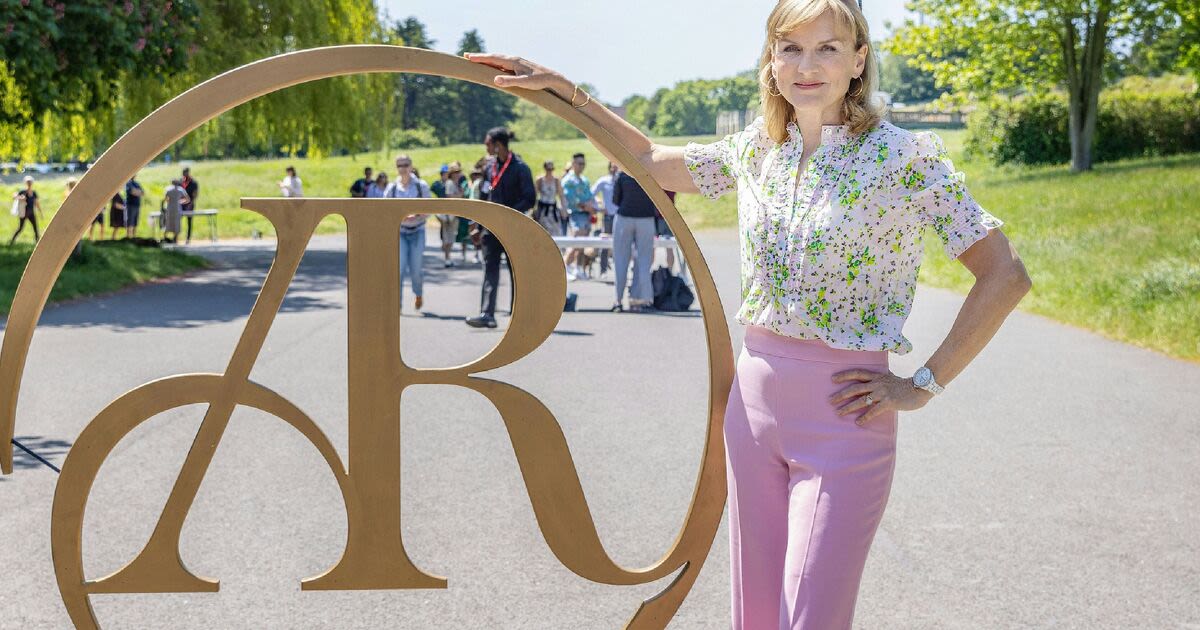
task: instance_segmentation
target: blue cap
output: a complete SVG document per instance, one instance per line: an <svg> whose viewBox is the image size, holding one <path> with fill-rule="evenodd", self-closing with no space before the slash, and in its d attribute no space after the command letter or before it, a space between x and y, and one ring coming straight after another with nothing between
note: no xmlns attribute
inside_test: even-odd
<svg viewBox="0 0 1200 630"><path fill-rule="evenodd" d="M443 164L440 168L440 173L448 173L449 171L449 167L447 164Z"/></svg>

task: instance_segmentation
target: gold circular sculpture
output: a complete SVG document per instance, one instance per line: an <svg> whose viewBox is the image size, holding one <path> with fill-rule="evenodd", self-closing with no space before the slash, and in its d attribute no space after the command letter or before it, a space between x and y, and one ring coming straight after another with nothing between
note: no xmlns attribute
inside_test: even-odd
<svg viewBox="0 0 1200 630"><path fill-rule="evenodd" d="M14 299L0 353L0 438L7 445L14 434L18 393L32 335L58 274L95 215L115 190L167 147L203 123L254 98L300 83L337 76L376 72L429 74L473 82L521 96L572 124L614 156L645 189L674 232L691 269L703 317L709 358L709 407L706 440L691 505L671 549L653 566L630 570L613 563L599 539L564 436L553 414L532 395L511 385L476 375L517 361L543 343L560 319L566 286L562 271L529 282L532 273L562 264L557 248L543 228L526 216L494 203L466 200L344 199L242 199L243 207L266 216L277 230L276 256L226 370L219 374L182 374L153 381L118 397L86 426L65 458L53 503L51 543L54 566L65 607L76 628L99 629L89 596L98 593L215 592L220 583L193 575L183 564L178 551L181 528L236 405L255 407L290 424L317 449L337 481L347 512L347 540L342 559L325 574L301 582L303 590L352 590L446 588L447 580L420 571L405 553L400 531L400 398L404 387L419 384L452 384L478 391L495 405L505 423L542 535L557 558L574 573L595 582L618 585L643 584L676 574L665 590L641 604L626 628L664 629L688 593L708 554L720 522L726 496L722 417L733 374L732 346L714 282L694 238L673 205L645 168L604 128L551 92L495 88L495 70L453 56L415 48L375 45L349 45L304 50L268 58L219 75L177 96L134 126L98 159L68 196L32 254ZM416 212L457 214L486 224L508 246L516 287L512 324L495 348L476 362L455 368L415 369L404 364L399 353L398 233L401 217ZM345 465L314 421L281 396L248 377L317 223L331 213L346 218L349 352L349 460ZM83 573L82 540L84 509L98 471L116 444L133 429L158 413L189 404L208 404L205 416L149 541L133 561L110 576L89 581ZM12 473L12 445L0 448L0 471Z"/></svg>

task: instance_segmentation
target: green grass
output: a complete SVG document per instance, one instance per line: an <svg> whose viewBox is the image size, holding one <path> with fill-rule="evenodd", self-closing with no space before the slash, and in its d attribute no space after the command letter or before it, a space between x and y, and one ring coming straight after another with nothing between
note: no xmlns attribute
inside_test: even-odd
<svg viewBox="0 0 1200 630"><path fill-rule="evenodd" d="M1007 223L1003 229L1025 262L1035 286L1022 308L1120 340L1193 361L1200 360L1200 154L1136 159L1098 165L1091 173L1072 174L1067 166L1041 167L1000 167L961 159L962 132L947 132L942 135L966 178L969 188L982 205ZM966 292L973 280L961 265L947 260L935 236L927 239L927 256L921 279L925 283Z"/></svg>
<svg viewBox="0 0 1200 630"><path fill-rule="evenodd" d="M1102 333L1110 337L1190 360L1200 360L1200 155L1140 159L1100 165L1091 173L1075 175L1066 167L996 167L986 163L966 161L962 155L963 131L942 129L941 134L975 197L1006 224L1004 231L1015 244L1034 280L1034 289L1022 304L1024 309ZM254 230L271 236L270 223L256 214L238 209L239 197L278 196L277 182L288 164L296 165L308 196L347 197L350 184L367 164L394 175L393 155L371 154L348 157L286 160L195 162L192 169L203 185L200 207L221 209L220 228L223 237L246 237ZM561 170L573 153L583 151L590 159L586 174L593 180L604 173L607 161L585 140L519 142L513 145L538 174L542 160L553 159ZM732 194L712 202L698 195L680 195L677 203L693 230L730 227L736 224L736 200ZM962 266L946 259L935 236L929 234L922 282L965 292L972 279ZM468 168L483 154L479 144L409 151L426 180L435 178L439 164L457 159ZM140 178L151 200L157 200L170 177L178 174L178 165L155 165L142 171ZM62 200L62 178L39 183L45 209L50 213ZM345 230L339 218L325 220L318 232L335 233ZM16 221L6 214L0 217L0 234L11 233ZM669 145L714 139L703 137L659 139ZM150 200L143 208L144 216L158 204Z"/></svg>
<svg viewBox="0 0 1200 630"><path fill-rule="evenodd" d="M354 156L309 159L237 160L205 162L190 162L193 174L201 184L199 207L220 209L218 224L221 237L249 237L255 229L262 234L274 235L270 223L258 214L240 209L240 197L280 197L277 181L283 178L285 166L294 165L303 183L305 197L348 197L350 184L361 175L365 166L386 170L390 178L395 178L394 154L371 153ZM606 173L607 161L587 140L574 140L517 142L512 146L529 164L536 178L541 172L541 164L548 159L555 161L560 177L574 152L584 152L589 159L585 174L593 181ZM470 144L408 151L426 181L436 180L440 164L458 160L468 171L483 154L482 144ZM147 194L142 210L144 230L147 214L157 210L163 192L172 177L179 176L179 164L156 164L141 171L138 177ZM36 186L48 219L62 203L66 176L59 176L40 178ZM687 208L700 217L712 214L702 199L690 199L685 196L680 198L681 210ZM345 223L339 218L329 217L319 226L318 233L342 233ZM0 215L0 235L11 235L17 220L5 212ZM9 199L18 185L0 186L0 198ZM665 138L669 144L682 144L692 140L707 141L711 138ZM718 221L719 208L713 216L713 224L702 223L701 227L727 225ZM32 235L27 228L21 238L32 243Z"/></svg>
<svg viewBox="0 0 1200 630"><path fill-rule="evenodd" d="M183 252L153 248L138 247L119 241L96 244L84 242L81 255L69 259L51 292L50 298L52 302L109 292L157 278L175 276L191 270L206 267L208 263L204 259ZM0 245L0 314L8 314L19 281L33 248L31 244L19 243L11 247Z"/></svg>

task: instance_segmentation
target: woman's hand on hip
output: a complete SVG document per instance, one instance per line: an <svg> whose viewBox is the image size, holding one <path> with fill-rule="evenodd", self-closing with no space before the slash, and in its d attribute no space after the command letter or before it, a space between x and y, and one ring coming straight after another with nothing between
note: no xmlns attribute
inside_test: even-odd
<svg viewBox="0 0 1200 630"><path fill-rule="evenodd" d="M574 85L562 75L537 64L516 56L487 53L465 53L464 56L470 61L492 67L499 70L512 73L512 77L502 75L495 77L495 84L499 87L515 87L532 90L553 89L561 94L564 90L569 93Z"/></svg>
<svg viewBox="0 0 1200 630"><path fill-rule="evenodd" d="M834 383L853 383L830 396L830 402L837 407L837 415L842 416L862 411L855 421L860 426L874 418L891 411L908 411L920 409L932 398L932 394L924 390L914 387L910 379L899 377L889 371L881 372L863 369L853 369L835 374L832 379Z"/></svg>

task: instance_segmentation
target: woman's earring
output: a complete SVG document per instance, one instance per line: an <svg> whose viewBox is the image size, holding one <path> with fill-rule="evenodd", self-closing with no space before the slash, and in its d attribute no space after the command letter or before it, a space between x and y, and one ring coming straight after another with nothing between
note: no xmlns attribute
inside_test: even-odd
<svg viewBox="0 0 1200 630"><path fill-rule="evenodd" d="M776 86L776 91L772 91L772 85L777 83L776 79L773 74L769 82L766 87L768 94L774 97L778 97L782 96L781 90L779 92Z"/></svg>
<svg viewBox="0 0 1200 630"><path fill-rule="evenodd" d="M851 80L852 84L856 79L858 82L858 90L855 92L848 91L847 95L853 98L857 98L862 96L864 87L864 83L861 77L855 77Z"/></svg>

